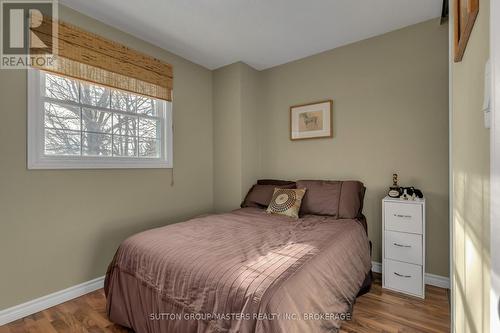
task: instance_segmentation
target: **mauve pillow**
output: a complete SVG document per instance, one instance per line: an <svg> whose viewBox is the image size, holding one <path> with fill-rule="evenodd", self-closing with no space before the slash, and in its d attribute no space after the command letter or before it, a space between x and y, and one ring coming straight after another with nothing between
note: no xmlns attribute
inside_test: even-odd
<svg viewBox="0 0 500 333"><path fill-rule="evenodd" d="M301 214L328 215L335 218L346 219L353 219L361 216L362 211L365 188L361 182L357 181L336 181L314 180L299 180L297 183L297 188L306 188L307 190L302 202Z"/></svg>
<svg viewBox="0 0 500 333"><path fill-rule="evenodd" d="M338 216L339 200L341 192L341 181L309 180L300 180L296 182L298 188L306 188L307 190L302 202L301 210L301 214L328 215L337 218Z"/></svg>
<svg viewBox="0 0 500 333"><path fill-rule="evenodd" d="M275 188L291 189L295 189L295 183L290 184L282 185L263 185L257 184L253 185L247 194L241 206L242 207L250 207L267 208L271 201Z"/></svg>
<svg viewBox="0 0 500 333"><path fill-rule="evenodd" d="M339 202L339 218L343 218L350 219L356 218L362 215L364 197L366 189L362 183L358 181L343 181L342 183L341 194Z"/></svg>
<svg viewBox="0 0 500 333"><path fill-rule="evenodd" d="M293 181L282 180L270 179L261 179L257 181L258 186L259 185L276 185L280 186L285 185L295 185L295 182Z"/></svg>

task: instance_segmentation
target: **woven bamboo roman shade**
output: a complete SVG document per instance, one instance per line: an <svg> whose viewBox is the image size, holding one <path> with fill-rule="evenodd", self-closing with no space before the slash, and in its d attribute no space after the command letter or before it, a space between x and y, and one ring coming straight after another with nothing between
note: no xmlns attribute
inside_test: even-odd
<svg viewBox="0 0 500 333"><path fill-rule="evenodd" d="M50 24L43 24L36 28L32 28L33 32L48 46L54 46L57 51L56 61L52 64L37 67L44 70L71 77L159 99L172 101L173 71L171 65L154 58L131 49L123 45L86 31L67 23L59 21L56 39L52 38L52 29ZM33 55L39 52L34 48L30 50Z"/></svg>

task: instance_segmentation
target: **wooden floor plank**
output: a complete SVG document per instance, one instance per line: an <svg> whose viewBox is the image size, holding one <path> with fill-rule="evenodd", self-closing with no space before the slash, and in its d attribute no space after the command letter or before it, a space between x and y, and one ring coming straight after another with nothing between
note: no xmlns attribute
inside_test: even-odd
<svg viewBox="0 0 500 333"><path fill-rule="evenodd" d="M343 323L340 333L425 333L441 333L450 331L449 299L447 290L431 286L426 286L426 299L424 300L382 289L380 275L376 273L374 283L370 292L358 298L354 307L352 320ZM103 291L99 290L94 292L0 327L0 333L133 333L131 330L111 323L106 316L106 299Z"/></svg>

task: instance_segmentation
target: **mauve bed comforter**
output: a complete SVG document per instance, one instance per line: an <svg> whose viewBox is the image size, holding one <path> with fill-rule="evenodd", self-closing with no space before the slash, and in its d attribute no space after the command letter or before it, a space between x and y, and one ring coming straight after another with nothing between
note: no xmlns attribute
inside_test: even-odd
<svg viewBox="0 0 500 333"><path fill-rule="evenodd" d="M245 332L336 332L344 313L350 311L358 291L371 266L368 240L363 226L356 220L337 220L327 217L309 215L297 220L268 214L258 208L244 208L225 214L206 216L140 233L129 238L122 243L109 267L106 277L107 312L113 322L132 328L138 333Z"/></svg>

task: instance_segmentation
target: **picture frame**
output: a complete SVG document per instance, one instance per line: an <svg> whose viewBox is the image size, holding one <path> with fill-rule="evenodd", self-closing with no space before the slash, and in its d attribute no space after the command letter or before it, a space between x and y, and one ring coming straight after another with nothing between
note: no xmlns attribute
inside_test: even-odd
<svg viewBox="0 0 500 333"><path fill-rule="evenodd" d="M479 12L479 0L453 0L454 24L454 61L458 62L462 61L475 21Z"/></svg>
<svg viewBox="0 0 500 333"><path fill-rule="evenodd" d="M290 140L294 141L297 140L316 139L321 138L329 138L333 137L333 99L292 106L290 108Z"/></svg>

